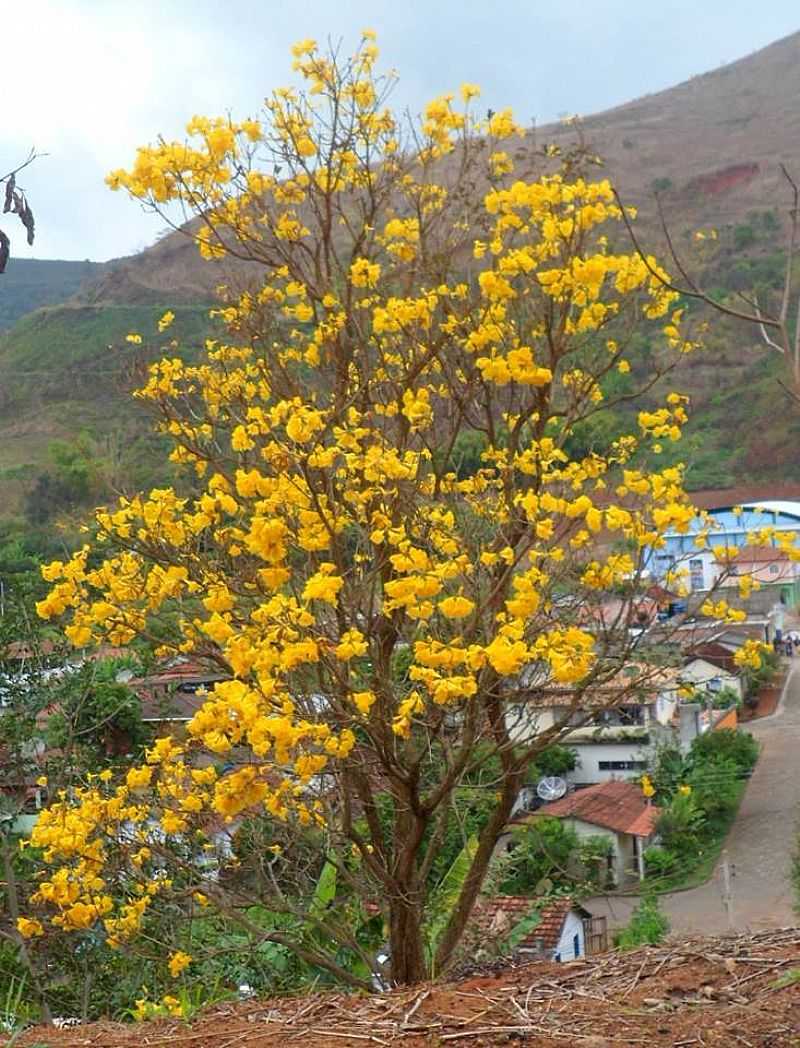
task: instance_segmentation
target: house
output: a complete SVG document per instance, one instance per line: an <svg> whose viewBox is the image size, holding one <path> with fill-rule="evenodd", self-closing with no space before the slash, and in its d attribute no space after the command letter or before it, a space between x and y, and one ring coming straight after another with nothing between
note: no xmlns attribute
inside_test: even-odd
<svg viewBox="0 0 800 1048"><path fill-rule="evenodd" d="M713 694L728 690L734 693L739 701L744 698L745 687L740 670L733 658L738 646L722 637L697 645L687 653L686 661L680 672L681 682L691 685L700 691Z"/></svg>
<svg viewBox="0 0 800 1048"><path fill-rule="evenodd" d="M216 683L230 678L216 668L211 668L193 660L183 659L165 667L150 675L129 681L129 685L140 699L142 722L157 727L160 732L170 732L177 735L183 734L186 725L203 705L207 695Z"/></svg>
<svg viewBox="0 0 800 1048"><path fill-rule="evenodd" d="M508 706L506 717L507 729L516 742L528 741L537 734L563 726L569 730L558 741L576 752L577 758L576 768L567 776L573 784L584 785L624 778L646 770L654 747L675 742L685 753L700 730L700 706L679 701L680 680L677 669L640 664L632 668L635 677L626 676L628 668L602 684L579 694L569 689L530 692L527 697ZM633 686L631 680L641 681Z"/></svg>
<svg viewBox="0 0 800 1048"><path fill-rule="evenodd" d="M661 813L660 809L649 802L638 783L610 781L573 791L560 799L545 805L517 822L530 823L543 817L561 818L580 838L603 836L609 839L608 868L609 879L618 887L644 876L644 851L652 844L657 821ZM498 849L510 846L513 842L510 829L498 842Z"/></svg>
<svg viewBox="0 0 800 1048"><path fill-rule="evenodd" d="M606 917L596 918L586 909L568 897L541 899L517 896L502 896L483 899L477 903L470 922L470 932L483 947L501 946L521 922L537 912L538 920L522 935L514 950L524 959L568 962L607 949Z"/></svg>
<svg viewBox="0 0 800 1048"><path fill-rule="evenodd" d="M663 546L650 551L648 567L656 579L660 579L677 566L688 570L688 581L693 591L708 591L721 574L720 552L727 548L736 548L745 554L739 572L744 575L746 560L756 571L756 578L770 588L761 600L778 600L785 606L796 604L800 595L800 576L782 566L782 559L752 551L764 549L752 544L765 526L781 532L800 533L800 487L795 485L790 489L741 488L728 491L694 492L691 497L699 512L685 533L670 533L665 536ZM699 547L696 541L698 532L708 530L707 541ZM710 529L700 513L711 516L713 523ZM774 541L771 545L777 555L778 550Z"/></svg>
<svg viewBox="0 0 800 1048"><path fill-rule="evenodd" d="M800 563L790 557L787 551L776 546L748 545L739 549L733 558L725 556L725 551L717 551L715 560L717 577L728 574L721 584L729 586L738 586L738 576L748 576L761 586L776 585L787 591L787 598L781 602L790 606L796 604L800 595Z"/></svg>

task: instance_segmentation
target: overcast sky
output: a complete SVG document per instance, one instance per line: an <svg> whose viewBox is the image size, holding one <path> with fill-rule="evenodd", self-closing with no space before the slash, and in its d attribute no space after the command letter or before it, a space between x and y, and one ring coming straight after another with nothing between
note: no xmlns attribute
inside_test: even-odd
<svg viewBox="0 0 800 1048"><path fill-rule="evenodd" d="M193 113L252 115L269 89L291 82L289 47L296 39L334 37L354 46L363 27L377 30L384 63L401 74L393 101L418 111L427 99L470 80L482 86L482 103L497 109L510 104L521 121L549 122L563 112L587 114L669 86L743 56L800 28L798 0L663 0L659 5L626 0L491 0L99 0L26 0L9 20L10 0L0 0L4 14L0 132L0 175L13 166L33 145L49 154L23 175L37 219L37 243L28 250L18 229L4 222L17 256L104 260L134 252L151 243L164 225L122 194L104 188L106 171L131 163L136 146L154 140L159 133L175 138Z"/></svg>

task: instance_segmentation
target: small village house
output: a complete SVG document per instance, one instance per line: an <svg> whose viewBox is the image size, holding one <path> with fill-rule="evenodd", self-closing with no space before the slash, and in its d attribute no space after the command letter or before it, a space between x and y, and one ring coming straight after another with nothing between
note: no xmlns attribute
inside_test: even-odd
<svg viewBox="0 0 800 1048"><path fill-rule="evenodd" d="M734 654L738 646L722 638L698 645L687 654L687 659L680 672L681 681L694 687L700 691L713 696L727 690L735 695L738 700L744 699L745 687L741 672L734 660Z"/></svg>
<svg viewBox="0 0 800 1048"><path fill-rule="evenodd" d="M511 937L514 929L536 911L538 918L516 944L515 950L524 960L543 960L559 962L569 962L607 949L606 917L594 917L587 909L568 897L540 899L518 896L500 896L481 899L477 904L470 922L470 933L477 941L476 948L500 949Z"/></svg>
<svg viewBox="0 0 800 1048"><path fill-rule="evenodd" d="M129 681L129 685L140 699L142 721L157 730L159 734L172 734L180 738L184 735L186 725L203 705L207 696L217 682L228 679L222 672L194 660L183 659L162 668L150 675Z"/></svg>
<svg viewBox="0 0 800 1048"><path fill-rule="evenodd" d="M644 877L644 852L653 842L656 824L661 813L644 795L639 783L610 781L573 791L556 801L544 805L535 811L516 820L516 825L529 824L544 817L559 818L581 838L602 836L608 839L607 871L609 882L615 886L620 887ZM498 843L498 851L509 850L514 844L511 827L501 837Z"/></svg>

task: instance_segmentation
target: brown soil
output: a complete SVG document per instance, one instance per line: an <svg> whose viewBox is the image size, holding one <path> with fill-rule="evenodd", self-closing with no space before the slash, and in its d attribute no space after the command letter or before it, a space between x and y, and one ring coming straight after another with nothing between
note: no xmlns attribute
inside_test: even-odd
<svg viewBox="0 0 800 1048"><path fill-rule="evenodd" d="M303 1048L367 1048L372 1045L484 1048L523 1043L529 1048L634 1046L787 1048L800 1045L800 927L749 936L697 939L621 954L609 953L581 963L525 965L448 984L444 983L367 998L330 993L298 998L280 998L214 1007L190 1025L164 1021L128 1026L104 1022L62 1031L38 1028L17 1042L20 1046L56 1048L123 1048L175 1045L190 1048L281 1048L295 1043Z"/></svg>

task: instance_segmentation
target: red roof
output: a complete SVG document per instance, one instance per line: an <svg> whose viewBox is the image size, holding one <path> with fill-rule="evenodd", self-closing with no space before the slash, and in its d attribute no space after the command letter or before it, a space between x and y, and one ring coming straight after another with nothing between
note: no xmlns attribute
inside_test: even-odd
<svg viewBox="0 0 800 1048"><path fill-rule="evenodd" d="M208 695L186 694L174 692L166 696L159 698L146 695L140 695L141 719L146 722L181 722L191 720L207 700Z"/></svg>
<svg viewBox="0 0 800 1048"><path fill-rule="evenodd" d="M222 673L219 667L207 665L198 660L182 659L172 665L163 667L153 674L132 680L130 686L140 698L143 721L189 721L207 699L207 692L212 692L215 683L230 679L230 675Z"/></svg>
<svg viewBox="0 0 800 1048"><path fill-rule="evenodd" d="M531 818L550 816L559 818L570 817L608 829L647 838L654 832L656 823L661 813L660 809L648 803L638 784L618 781L610 781L574 791L559 800L541 806Z"/></svg>
<svg viewBox="0 0 800 1048"><path fill-rule="evenodd" d="M737 675L741 671L735 662L733 655L735 649L713 641L700 644L693 648L687 653L687 657L693 659L700 659L733 675Z"/></svg>
<svg viewBox="0 0 800 1048"><path fill-rule="evenodd" d="M759 546L747 545L742 547L732 556L723 549L718 550L716 554L716 560L736 565L746 561L752 563L770 563L778 561L786 561L790 559L787 551L773 546Z"/></svg>
<svg viewBox="0 0 800 1048"><path fill-rule="evenodd" d="M546 949L554 949L558 944L566 917L573 908L582 916L590 916L589 912L585 910L567 896L548 900L516 896L502 896L482 900L477 903L471 919L471 925L487 938L505 938L515 926L535 910L539 911L540 921L517 945L518 949L536 949L540 943Z"/></svg>
<svg viewBox="0 0 800 1048"><path fill-rule="evenodd" d="M748 484L726 489L714 489L690 492L688 494L690 501L700 509L712 510L748 504L752 505L772 501L800 501L800 483L763 485Z"/></svg>

